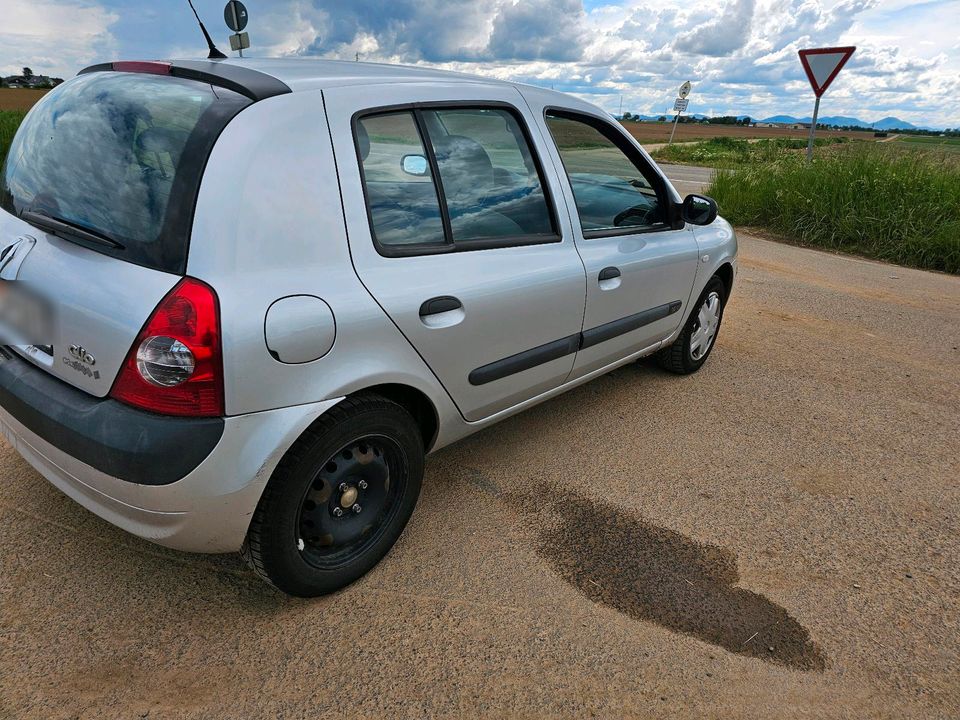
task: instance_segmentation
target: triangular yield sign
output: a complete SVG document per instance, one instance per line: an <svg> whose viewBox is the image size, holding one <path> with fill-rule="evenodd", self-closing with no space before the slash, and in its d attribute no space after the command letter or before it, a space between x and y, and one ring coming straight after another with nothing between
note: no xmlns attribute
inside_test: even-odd
<svg viewBox="0 0 960 720"><path fill-rule="evenodd" d="M799 51L800 59L816 97L820 98L856 49L854 46L810 49Z"/></svg>

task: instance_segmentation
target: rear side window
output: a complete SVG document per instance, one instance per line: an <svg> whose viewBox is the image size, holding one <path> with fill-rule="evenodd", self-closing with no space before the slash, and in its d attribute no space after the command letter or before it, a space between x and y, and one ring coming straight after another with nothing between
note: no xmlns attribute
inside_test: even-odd
<svg viewBox="0 0 960 720"><path fill-rule="evenodd" d="M219 133L229 120L252 101L236 92L190 80L139 73L97 72L79 76L53 90L32 110L17 133L0 176L0 206L16 215L26 211L47 216L116 241L121 247L90 244L93 249L163 271L182 273L185 269L193 211L204 166Z"/></svg>
<svg viewBox="0 0 960 720"><path fill-rule="evenodd" d="M445 240L437 191L429 164L426 160L424 147L412 112L400 112L369 117L360 120L357 129L358 145L363 166L367 197L374 235L380 243L391 246L420 244L443 245Z"/></svg>
<svg viewBox="0 0 960 720"><path fill-rule="evenodd" d="M548 111L546 120L559 152L571 184L584 236L591 237L622 231L637 231L662 228L665 218L663 202L656 189L657 184L652 173L646 174L633 149L629 147L617 130L601 120Z"/></svg>
<svg viewBox="0 0 960 720"><path fill-rule="evenodd" d="M438 251L555 241L558 237L540 169L520 122L511 111L499 108L449 108L444 107L400 111L363 117L357 122L357 143L362 165L368 209L375 240L381 248L407 244L406 251Z"/></svg>

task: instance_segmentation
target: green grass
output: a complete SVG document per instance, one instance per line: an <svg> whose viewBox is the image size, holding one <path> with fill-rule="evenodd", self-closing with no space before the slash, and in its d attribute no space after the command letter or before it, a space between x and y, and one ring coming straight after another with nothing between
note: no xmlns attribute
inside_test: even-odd
<svg viewBox="0 0 960 720"><path fill-rule="evenodd" d="M801 156L786 155L774 161L718 171L707 193L716 199L724 216L734 224L766 227L809 245L850 252L914 267L960 273L960 158L945 153L896 150L888 144L855 143L832 152L821 152L809 166Z"/></svg>
<svg viewBox="0 0 960 720"><path fill-rule="evenodd" d="M896 139L895 143L906 143L901 147L913 149L936 149L953 153L960 153L960 138L956 137L940 137L903 135Z"/></svg>
<svg viewBox="0 0 960 720"><path fill-rule="evenodd" d="M729 137L716 137L702 142L674 144L658 149L652 156L659 162L697 165L720 168L734 168L753 163L773 161L786 154L800 154L806 148L807 140L799 138L770 138L753 141ZM817 138L814 144L818 147L846 142L845 137Z"/></svg>
<svg viewBox="0 0 960 720"><path fill-rule="evenodd" d="M12 110L0 110L0 165L3 162L18 126L26 114L26 111Z"/></svg>

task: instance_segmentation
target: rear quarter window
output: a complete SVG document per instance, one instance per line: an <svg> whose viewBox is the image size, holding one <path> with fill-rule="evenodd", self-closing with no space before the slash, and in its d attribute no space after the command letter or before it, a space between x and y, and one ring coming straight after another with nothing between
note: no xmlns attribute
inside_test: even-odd
<svg viewBox="0 0 960 720"><path fill-rule="evenodd" d="M190 80L146 74L114 72L96 72L77 77L48 93L30 112L17 133L0 176L0 206L17 216L26 211L50 216L117 241L124 247L89 246L98 251L159 270L182 273L185 268L194 207L205 163L221 130L251 100L232 91Z"/></svg>

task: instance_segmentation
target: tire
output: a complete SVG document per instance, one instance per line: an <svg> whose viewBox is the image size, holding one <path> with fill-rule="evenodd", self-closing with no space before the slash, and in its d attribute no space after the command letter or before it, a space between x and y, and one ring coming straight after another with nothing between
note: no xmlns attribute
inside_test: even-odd
<svg viewBox="0 0 960 720"><path fill-rule="evenodd" d="M398 539L412 513L420 491L424 464L424 450L420 431L412 416L401 406L377 395L361 395L343 400L318 419L284 456L266 487L252 519L242 553L249 566L266 581L287 594L308 598L336 591L361 577L382 559Z"/></svg>
<svg viewBox="0 0 960 720"><path fill-rule="evenodd" d="M719 332L726 300L726 288L720 277L714 276L708 282L697 301L683 330L673 343L659 352L656 357L659 365L666 370L679 374L690 374L700 369L709 356L715 344ZM699 333L702 316L707 319L712 319L712 332L706 340L703 333ZM715 314L710 309L710 304L715 300L716 304Z"/></svg>

